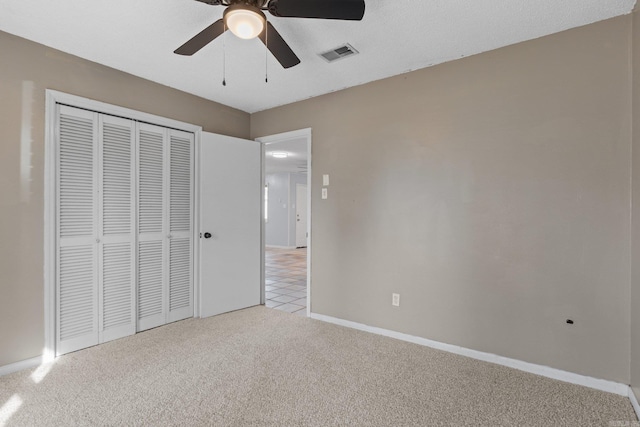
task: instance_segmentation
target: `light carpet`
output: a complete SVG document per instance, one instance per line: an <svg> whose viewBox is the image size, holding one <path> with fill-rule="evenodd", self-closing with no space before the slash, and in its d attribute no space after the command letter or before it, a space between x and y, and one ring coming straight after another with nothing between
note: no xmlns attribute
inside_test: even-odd
<svg viewBox="0 0 640 427"><path fill-rule="evenodd" d="M636 418L627 398L557 381L465 357L261 307L255 307L206 319L190 319L60 357L53 364L0 377L0 420L11 426L139 425L231 426L522 426L593 426L634 425Z"/></svg>

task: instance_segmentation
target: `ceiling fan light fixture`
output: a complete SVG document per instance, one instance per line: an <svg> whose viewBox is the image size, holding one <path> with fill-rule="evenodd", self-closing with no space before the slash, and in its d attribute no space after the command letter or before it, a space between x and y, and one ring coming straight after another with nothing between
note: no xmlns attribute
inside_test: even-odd
<svg viewBox="0 0 640 427"><path fill-rule="evenodd" d="M264 30L266 21L264 13L256 7L244 4L236 4L228 7L224 13L224 22L227 28L236 36L243 39L252 39L258 36Z"/></svg>

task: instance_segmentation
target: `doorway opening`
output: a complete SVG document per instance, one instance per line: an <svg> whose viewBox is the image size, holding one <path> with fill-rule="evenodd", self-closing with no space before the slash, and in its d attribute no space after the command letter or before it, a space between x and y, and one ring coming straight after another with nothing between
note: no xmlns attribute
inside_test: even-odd
<svg viewBox="0 0 640 427"><path fill-rule="evenodd" d="M257 139L264 144L264 252L265 256L264 285L264 302L267 307L308 317L310 310L309 300L310 292L309 282L310 202L310 130L306 129Z"/></svg>

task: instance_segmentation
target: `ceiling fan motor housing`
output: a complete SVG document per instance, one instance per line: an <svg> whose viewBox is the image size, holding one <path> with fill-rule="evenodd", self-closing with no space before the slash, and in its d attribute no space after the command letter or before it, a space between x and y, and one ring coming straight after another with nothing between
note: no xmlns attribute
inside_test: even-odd
<svg viewBox="0 0 640 427"><path fill-rule="evenodd" d="M260 7L249 3L256 3L255 1L253 2L239 1L232 4L225 9L223 13L223 19L229 13L235 10L249 10L258 14L266 21L266 17L262 11L261 11Z"/></svg>
<svg viewBox="0 0 640 427"><path fill-rule="evenodd" d="M252 6L256 8L260 8L264 7L265 1L266 0L229 0L228 3L230 6L237 5L241 5Z"/></svg>
<svg viewBox="0 0 640 427"><path fill-rule="evenodd" d="M264 8L269 1L270 0L196 0L205 4L214 5L229 6L235 4L244 4L254 6L260 8Z"/></svg>

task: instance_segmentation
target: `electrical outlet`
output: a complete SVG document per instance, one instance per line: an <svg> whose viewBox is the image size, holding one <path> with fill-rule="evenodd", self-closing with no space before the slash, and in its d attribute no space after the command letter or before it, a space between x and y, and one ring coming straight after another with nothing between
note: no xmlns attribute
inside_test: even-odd
<svg viewBox="0 0 640 427"><path fill-rule="evenodd" d="M321 195L322 199L327 199L328 197L328 193L327 188L322 188Z"/></svg>
<svg viewBox="0 0 640 427"><path fill-rule="evenodd" d="M400 304L400 295L396 293L393 293L392 296L392 305L395 306L399 306Z"/></svg>

